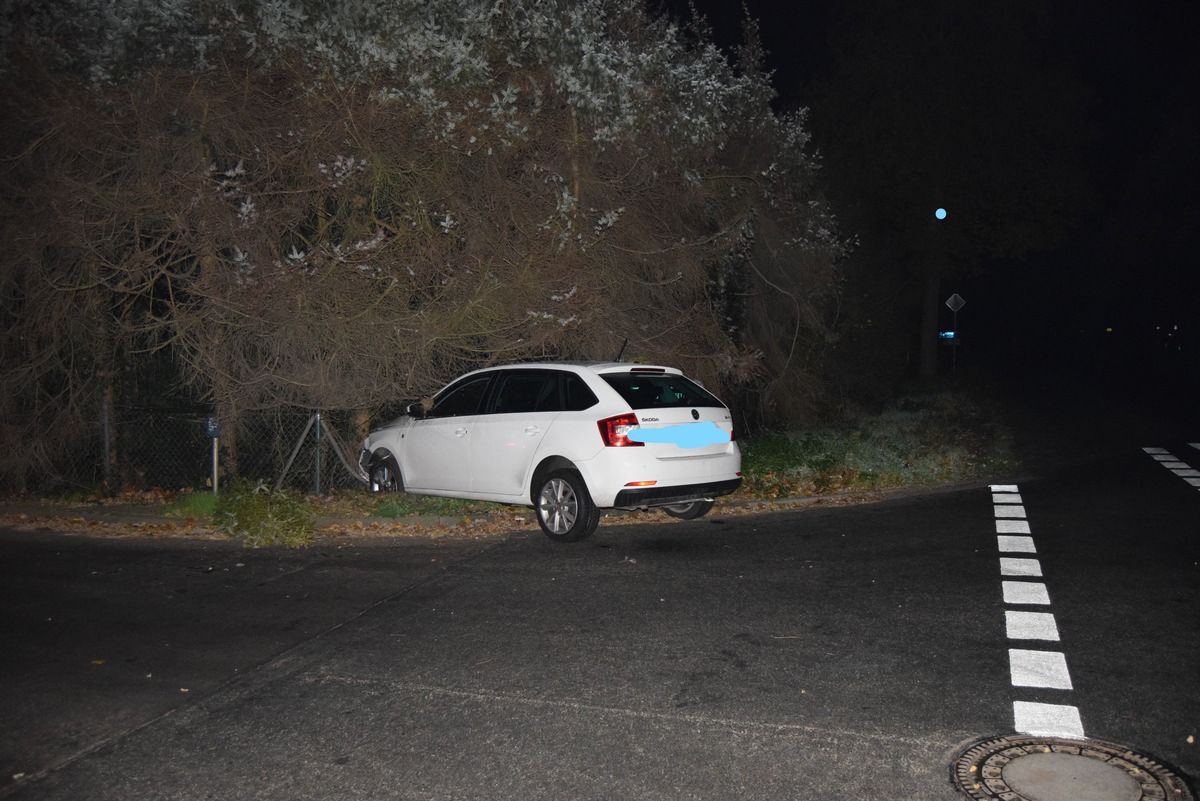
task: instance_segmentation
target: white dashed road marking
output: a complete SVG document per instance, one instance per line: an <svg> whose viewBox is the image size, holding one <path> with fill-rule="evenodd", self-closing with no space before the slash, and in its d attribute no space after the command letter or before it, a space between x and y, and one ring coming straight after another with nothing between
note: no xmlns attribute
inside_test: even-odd
<svg viewBox="0 0 1200 801"><path fill-rule="evenodd" d="M1016 701L1013 706L1016 731L1032 736L1047 736L1051 737L1062 736L1077 738L1084 737L1083 728L1078 709L1072 706Z"/></svg>
<svg viewBox="0 0 1200 801"><path fill-rule="evenodd" d="M1007 606L1049 606L1051 602L1046 584L1040 581L1024 580L1043 577L1041 561L1037 558L1008 556L1008 554L1036 554L1037 550L1031 532L1023 500L1016 485L991 485L999 554L1007 554L999 559L1003 599ZM1029 648L1009 648L1011 682L1013 687L1071 691L1073 687L1064 652ZM1079 711L1076 706L1014 700L1013 715L1016 731L1024 735L1081 738L1085 735ZM1054 616L1051 612L1005 609L1007 639L1021 641L1060 642L1060 636Z"/></svg>
<svg viewBox="0 0 1200 801"><path fill-rule="evenodd" d="M1018 649L1009 649L1010 663L1013 686L1073 690L1064 653Z"/></svg>
<svg viewBox="0 0 1200 801"><path fill-rule="evenodd" d="M1037 553L1032 538L1027 536L1011 536L1001 535L997 537L999 551L1006 553Z"/></svg>
<svg viewBox="0 0 1200 801"><path fill-rule="evenodd" d="M994 505L995 515L997 519L1015 518L1025 519L1025 508L1021 505L998 505Z"/></svg>
<svg viewBox="0 0 1200 801"><path fill-rule="evenodd" d="M1015 605L1049 605L1050 601L1046 585L1042 583L1011 581L1002 581L1002 589L1005 603Z"/></svg>
<svg viewBox="0 0 1200 801"><path fill-rule="evenodd" d="M996 522L996 528L998 533L1021 533L1026 534L1030 533L1028 522L1024 520L1002 520L998 519Z"/></svg>
<svg viewBox="0 0 1200 801"><path fill-rule="evenodd" d="M1192 486L1200 490L1200 470L1177 458L1164 448L1156 447L1146 447L1142 449L1153 459ZM1200 443L1188 443L1192 447L1200 449Z"/></svg>
<svg viewBox="0 0 1200 801"><path fill-rule="evenodd" d="M1021 558L1000 558L1001 570L1001 574L1005 576L1019 576L1042 577L1041 567L1039 561L1035 559Z"/></svg>
<svg viewBox="0 0 1200 801"><path fill-rule="evenodd" d="M1059 635L1054 616L1049 613L1006 610L1005 614L1007 635L1009 639L1023 640L1024 639L1054 641L1059 641Z"/></svg>

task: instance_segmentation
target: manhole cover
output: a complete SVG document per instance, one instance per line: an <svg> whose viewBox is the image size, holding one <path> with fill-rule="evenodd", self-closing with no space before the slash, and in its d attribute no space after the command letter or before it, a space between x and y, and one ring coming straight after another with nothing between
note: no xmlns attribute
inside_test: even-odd
<svg viewBox="0 0 1200 801"><path fill-rule="evenodd" d="M955 761L951 768L953 784L973 799L1011 801L1187 801L1196 801L1185 782L1159 762L1126 746L1095 740L1077 740L1047 737L1006 736L989 739L970 748Z"/></svg>

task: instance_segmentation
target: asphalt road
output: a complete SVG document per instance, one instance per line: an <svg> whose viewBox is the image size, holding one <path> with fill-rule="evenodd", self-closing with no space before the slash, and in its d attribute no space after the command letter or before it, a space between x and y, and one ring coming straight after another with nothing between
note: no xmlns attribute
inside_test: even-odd
<svg viewBox="0 0 1200 801"><path fill-rule="evenodd" d="M1126 443L1021 476L996 477L1018 486L1040 569L1061 640L1051 643L1014 642L1007 632L1000 557L995 499L986 484L900 497L869 505L647 525L604 525L591 541L565 547L527 530L486 542L394 542L251 552L227 544L106 540L0 531L0 623L6 636L0 664L0 798L13 799L938 799L964 799L949 783L949 764L969 743L1014 731L1015 702L1075 708L1087 736L1130 744L1193 777L1200 776L1200 490L1140 449ZM1015 687L1009 649L1053 650L1065 656L1071 688ZM1200 451L1183 441L1142 441L1200 467Z"/></svg>

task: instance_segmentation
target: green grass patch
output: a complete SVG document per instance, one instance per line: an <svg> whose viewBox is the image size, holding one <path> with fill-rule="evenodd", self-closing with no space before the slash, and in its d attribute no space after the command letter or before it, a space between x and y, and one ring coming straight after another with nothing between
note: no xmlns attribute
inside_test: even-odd
<svg viewBox="0 0 1200 801"><path fill-rule="evenodd" d="M168 502L164 511L164 516L173 518L194 519L198 518L213 519L214 517L218 500L218 496L206 491L190 491L181 493L172 500Z"/></svg>
<svg viewBox="0 0 1200 801"><path fill-rule="evenodd" d="M374 503L368 514L374 517L389 518L399 518L413 516L436 516L459 517L486 514L505 507L497 504L433 496L415 495L401 492L377 495L373 496Z"/></svg>
<svg viewBox="0 0 1200 801"><path fill-rule="evenodd" d="M83 488L73 487L61 489L44 498L51 503L66 505L75 505L92 503L105 496L99 488Z"/></svg>
<svg viewBox="0 0 1200 801"><path fill-rule="evenodd" d="M844 425L803 432L762 433L742 441L744 483L738 494L760 499L808 496L839 491L928 486L980 478L1010 470L1014 465L1010 438L997 410L978 389L959 385L909 392L879 414Z"/></svg>

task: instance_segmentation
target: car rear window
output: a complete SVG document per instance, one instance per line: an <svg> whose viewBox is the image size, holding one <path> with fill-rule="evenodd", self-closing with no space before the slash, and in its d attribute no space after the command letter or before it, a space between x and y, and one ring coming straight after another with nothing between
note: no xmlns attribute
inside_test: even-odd
<svg viewBox="0 0 1200 801"><path fill-rule="evenodd" d="M671 374L604 373L600 375L634 409L672 408L677 407L725 407L721 401L693 381L683 376Z"/></svg>

